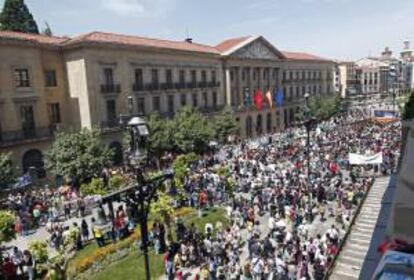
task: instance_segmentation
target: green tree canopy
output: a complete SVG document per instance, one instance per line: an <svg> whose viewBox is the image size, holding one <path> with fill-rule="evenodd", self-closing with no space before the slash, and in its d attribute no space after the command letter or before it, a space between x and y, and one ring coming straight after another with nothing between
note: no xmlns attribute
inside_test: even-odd
<svg viewBox="0 0 414 280"><path fill-rule="evenodd" d="M3 189L7 188L9 185L14 183L16 178L16 177L9 154L0 154L0 188Z"/></svg>
<svg viewBox="0 0 414 280"><path fill-rule="evenodd" d="M83 129L78 132L72 133L63 132L58 134L52 146L46 153L46 164L48 169L52 171L55 175L59 175L63 176L67 179L76 178L82 183L88 182L94 177L101 173L103 168L109 164L113 155L113 151L103 145L100 140L100 131L95 129L91 130L87 129Z"/></svg>
<svg viewBox="0 0 414 280"><path fill-rule="evenodd" d="M409 97L408 101L405 104L402 116L404 120L413 119L414 117L414 92L412 92Z"/></svg>
<svg viewBox="0 0 414 280"><path fill-rule="evenodd" d="M32 33L39 34L39 31L36 23L32 15L23 0L5 0L2 12L0 14L0 29L4 30L28 33Z"/></svg>
<svg viewBox="0 0 414 280"><path fill-rule="evenodd" d="M16 218L12 211L5 210L1 210L0 213L0 244L6 242L10 241L15 238L15 232L14 228L16 220Z"/></svg>
<svg viewBox="0 0 414 280"><path fill-rule="evenodd" d="M186 153L192 151L199 153L205 151L208 147L209 142L213 139L214 133L213 129L211 124L206 117L202 115L199 111L193 108L185 107L179 111L175 117L173 122L174 134L174 138L177 148L182 152Z"/></svg>
<svg viewBox="0 0 414 280"><path fill-rule="evenodd" d="M162 119L158 114L151 114L148 119L147 122L150 131L150 135L148 141L148 150L158 158L166 151L172 150L174 148L173 129L172 121L166 119Z"/></svg>
<svg viewBox="0 0 414 280"><path fill-rule="evenodd" d="M215 116L213 122L214 134L214 138L218 140L221 144L227 141L228 136L236 134L239 128L236 120L231 109L227 108L225 108L225 109Z"/></svg>
<svg viewBox="0 0 414 280"><path fill-rule="evenodd" d="M323 97L315 98L310 100L309 105L310 112L311 116L316 118L320 120L324 120L328 119L340 111L340 98L336 96L325 96Z"/></svg>
<svg viewBox="0 0 414 280"><path fill-rule="evenodd" d="M159 191L158 194L158 199L154 202L151 205L151 210L150 208L151 213L155 219L157 219L161 220L167 224L168 226L174 213L173 201L171 197L165 193Z"/></svg>
<svg viewBox="0 0 414 280"><path fill-rule="evenodd" d="M42 32L42 34L43 34L47 36L52 37L53 35L53 33L48 23L49 22L45 22L45 27Z"/></svg>

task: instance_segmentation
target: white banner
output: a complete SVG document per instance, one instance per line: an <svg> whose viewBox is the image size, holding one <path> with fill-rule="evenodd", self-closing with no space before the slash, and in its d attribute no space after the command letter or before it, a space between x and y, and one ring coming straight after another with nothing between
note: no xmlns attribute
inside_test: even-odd
<svg viewBox="0 0 414 280"><path fill-rule="evenodd" d="M353 153L349 153L349 163L355 165L377 164L381 164L383 161L382 152L372 155L362 155Z"/></svg>

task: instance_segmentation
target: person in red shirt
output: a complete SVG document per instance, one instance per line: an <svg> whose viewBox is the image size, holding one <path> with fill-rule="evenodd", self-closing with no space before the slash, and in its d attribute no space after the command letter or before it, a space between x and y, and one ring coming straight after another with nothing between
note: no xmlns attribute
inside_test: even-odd
<svg viewBox="0 0 414 280"><path fill-rule="evenodd" d="M2 271L5 278L3 279L8 280L12 280L17 279L17 266L13 263L9 257L6 257L3 263L2 267Z"/></svg>

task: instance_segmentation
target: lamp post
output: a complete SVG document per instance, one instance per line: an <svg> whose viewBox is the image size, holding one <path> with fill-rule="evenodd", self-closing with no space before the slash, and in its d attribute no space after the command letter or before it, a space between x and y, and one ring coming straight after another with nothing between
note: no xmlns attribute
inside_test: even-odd
<svg viewBox="0 0 414 280"><path fill-rule="evenodd" d="M138 210L137 214L140 226L141 236L141 248L144 255L146 279L151 280L148 250L149 245L148 238L148 216L150 209L150 204L155 197L159 186L166 180L173 178L173 174L170 170L161 175L149 180L145 180L143 173L143 165L147 159L147 152L146 148L147 144L147 140L150 134L148 127L144 119L137 117L130 117L130 118L127 124L127 128L130 134L130 148L127 159L129 164L133 169L135 173L137 184L126 189L110 194L103 198L103 201L111 201L115 199L120 199Z"/></svg>
<svg viewBox="0 0 414 280"><path fill-rule="evenodd" d="M311 205L312 190L310 180L310 150L310 134L313 128L316 123L316 119L312 117L311 118L311 114L309 106L309 100L310 94L306 92L304 96L305 100L305 116L304 125L306 129L307 136L306 141L307 166L307 178L308 182L309 200L309 205Z"/></svg>

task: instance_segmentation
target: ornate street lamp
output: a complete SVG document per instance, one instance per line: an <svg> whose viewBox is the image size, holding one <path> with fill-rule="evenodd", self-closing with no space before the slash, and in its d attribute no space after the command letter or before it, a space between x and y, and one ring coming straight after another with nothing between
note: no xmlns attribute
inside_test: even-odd
<svg viewBox="0 0 414 280"><path fill-rule="evenodd" d="M111 203L115 200L124 202L137 210L136 215L140 224L141 236L141 248L144 254L145 264L146 279L151 280L148 250L149 245L148 234L148 217L150 210L150 204L156 197L157 191L164 181L172 179L175 176L171 170L167 170L162 174L149 180L144 177L143 168L147 160L147 144L150 133L148 126L144 119L139 117L131 116L121 116L120 125L125 127L125 123L130 136L130 147L127 153L127 163L134 170L137 183L127 188L107 195L102 198L103 203Z"/></svg>
<svg viewBox="0 0 414 280"><path fill-rule="evenodd" d="M307 152L306 150L307 162L307 174L308 186L309 196L311 199L312 195L312 191L310 179L310 159L311 161L310 154L310 146L311 148L310 141L310 134L313 129L316 125L317 123L317 119L313 117L311 117L311 112L309 106L309 100L310 94L306 92L304 96L305 100L305 119L303 123L306 129L307 137L306 142L306 146ZM311 201L309 198L309 203L311 206Z"/></svg>

